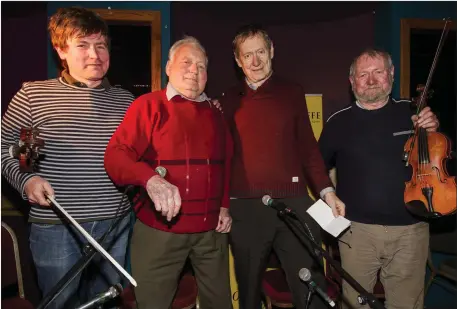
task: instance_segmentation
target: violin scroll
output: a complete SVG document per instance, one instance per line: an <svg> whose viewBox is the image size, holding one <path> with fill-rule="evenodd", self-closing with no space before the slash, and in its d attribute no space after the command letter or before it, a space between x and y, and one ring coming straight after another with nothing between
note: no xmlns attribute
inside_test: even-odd
<svg viewBox="0 0 457 309"><path fill-rule="evenodd" d="M412 100L412 107L417 108L421 98L422 94L425 89L425 84L418 84L416 87L417 96L416 97L412 97L411 102ZM434 90L432 89L428 89L427 93L425 94L424 101L424 106L428 105L427 104L426 102L431 99L433 98Z"/></svg>

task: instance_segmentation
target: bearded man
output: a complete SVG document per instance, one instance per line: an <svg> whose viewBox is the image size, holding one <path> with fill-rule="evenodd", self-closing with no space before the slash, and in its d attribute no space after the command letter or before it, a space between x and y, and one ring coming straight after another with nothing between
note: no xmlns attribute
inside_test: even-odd
<svg viewBox="0 0 457 309"><path fill-rule="evenodd" d="M346 217L352 221L351 226L340 238L339 247L343 268L368 291L372 292L377 279L378 271L385 291L387 308L423 308L423 292L429 241L429 228L428 223L420 221L409 213L405 207L403 196L405 182L411 178L411 170L405 167L402 158L403 148L411 131L411 122L430 131L435 131L440 123L428 107L422 110L418 117L413 114L409 100L395 100L390 97L393 82L394 68L390 55L384 51L370 49L365 51L355 58L350 68L349 78L356 101L350 105L336 112L328 118L319 141L319 146L328 170L337 167L337 194L346 204ZM347 282L343 282L344 308L366 308L358 303L358 294Z"/></svg>

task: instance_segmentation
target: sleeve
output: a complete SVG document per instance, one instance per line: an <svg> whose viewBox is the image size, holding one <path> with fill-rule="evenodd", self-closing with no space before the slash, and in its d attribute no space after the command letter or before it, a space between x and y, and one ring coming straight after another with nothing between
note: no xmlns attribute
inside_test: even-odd
<svg viewBox="0 0 457 309"><path fill-rule="evenodd" d="M144 154L152 145L153 135L157 120L159 116L158 109L158 103L154 101L139 97L131 105L128 109L123 120L111 138L108 144L105 152L104 161L105 168L107 173L114 183L119 186L123 186L132 185L145 187L148 180L153 176L157 174L151 166L145 162L141 161Z"/></svg>
<svg viewBox="0 0 457 309"><path fill-rule="evenodd" d="M226 123L225 128L225 133L226 143L225 141L226 151L225 170L224 175L225 179L224 180L224 193L222 199L222 207L227 208L229 208L230 200L230 187L231 167L231 163L233 155L233 140L231 136L229 128Z"/></svg>
<svg viewBox="0 0 457 309"><path fill-rule="evenodd" d="M332 122L325 124L318 143L320 151L326 167L327 171L329 171L335 166L336 152L336 144L337 140L334 136L334 131L333 127L334 127Z"/></svg>
<svg viewBox="0 0 457 309"><path fill-rule="evenodd" d="M20 90L18 91L9 104L7 110L2 118L1 129L1 146L2 174L9 183L21 194L23 199L27 199L27 198L24 192L24 185L29 179L37 175L33 173L24 173L20 171L19 160L11 156L9 150L11 146L19 142L21 128L30 127L33 125L32 120L31 105L27 93L27 83L24 83Z"/></svg>
<svg viewBox="0 0 457 309"><path fill-rule="evenodd" d="M314 136L309 118L304 91L303 91L301 86L297 92L297 97L294 99L301 103L298 104L299 110L297 113L298 117L297 131L299 152L302 159L302 165L310 186L313 191L318 194L324 189L333 186L329 177L317 142Z"/></svg>

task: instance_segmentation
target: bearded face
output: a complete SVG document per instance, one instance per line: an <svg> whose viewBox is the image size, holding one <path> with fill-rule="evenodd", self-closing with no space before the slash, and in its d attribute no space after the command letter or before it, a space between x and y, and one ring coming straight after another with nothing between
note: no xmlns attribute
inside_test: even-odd
<svg viewBox="0 0 457 309"><path fill-rule="evenodd" d="M372 57L368 55L362 55L357 61L355 66L354 75L350 77L351 84L354 95L359 102L363 104L373 104L386 101L392 90L394 68L388 68L384 60L381 56Z"/></svg>

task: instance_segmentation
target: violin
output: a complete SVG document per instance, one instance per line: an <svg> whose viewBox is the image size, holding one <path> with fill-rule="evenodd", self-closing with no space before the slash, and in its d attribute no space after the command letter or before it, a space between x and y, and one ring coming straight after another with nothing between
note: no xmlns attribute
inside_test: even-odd
<svg viewBox="0 0 457 309"><path fill-rule="evenodd" d="M39 158L39 151L44 145L44 140L38 137L40 133L39 129L31 127L21 128L19 142L9 148L10 156L19 159L19 163L20 171L24 173L31 173L35 171L36 167L35 161Z"/></svg>
<svg viewBox="0 0 457 309"><path fill-rule="evenodd" d="M406 162L406 166L410 165L413 169L411 180L405 183L404 200L407 210L417 216L427 218L437 218L455 213L457 209L456 190L457 186L455 177L449 175L446 169L446 161L451 158L451 140L444 134L437 132L428 132L423 128L415 127L413 135L409 137L404 147L404 159ZM420 97L417 100L417 115L427 104L427 99L430 95L429 88L432 76L435 69L439 54L448 31L447 26L449 21L447 19L438 47L434 60L425 85L419 85L417 89L420 93Z"/></svg>
<svg viewBox="0 0 457 309"><path fill-rule="evenodd" d="M420 103L420 99L421 95L425 88L425 84L418 84L416 87L416 91L418 94L418 96L412 98L412 106L417 108L417 107ZM433 89L429 89L426 94L427 95L425 99L424 97L424 100L428 100L432 98L433 98L434 91Z"/></svg>

